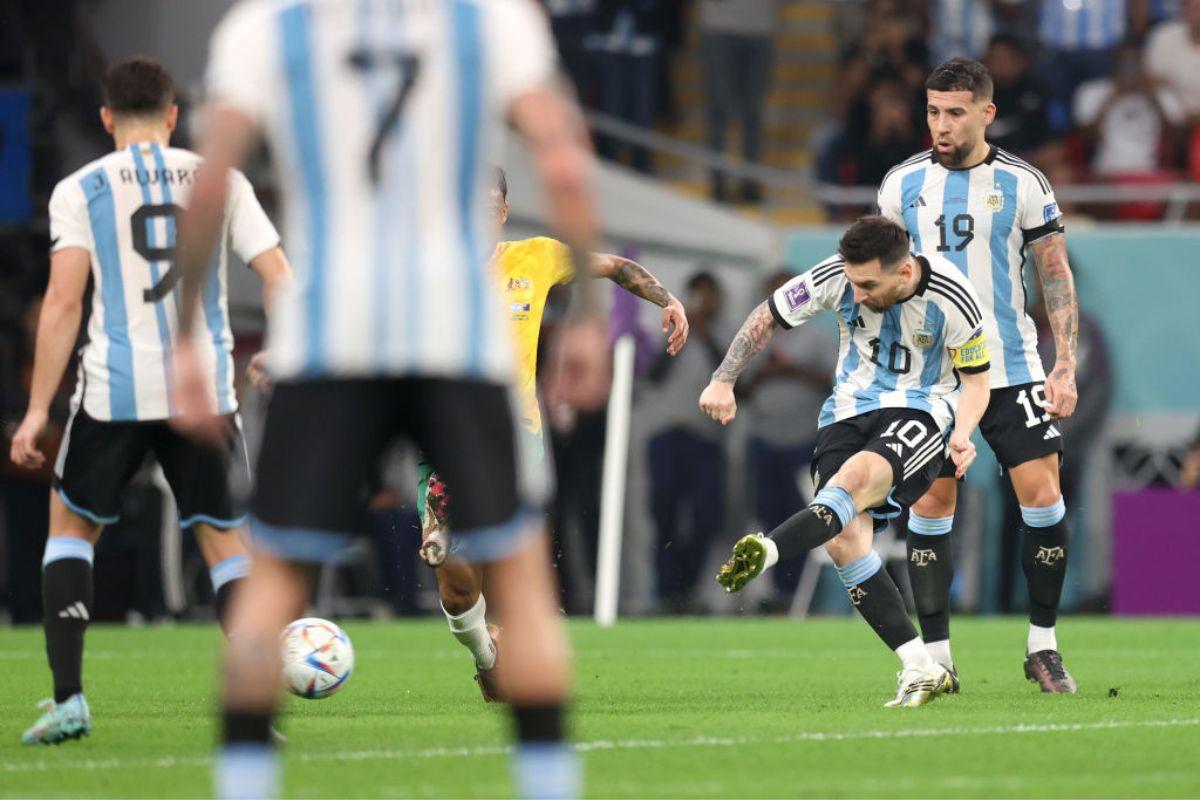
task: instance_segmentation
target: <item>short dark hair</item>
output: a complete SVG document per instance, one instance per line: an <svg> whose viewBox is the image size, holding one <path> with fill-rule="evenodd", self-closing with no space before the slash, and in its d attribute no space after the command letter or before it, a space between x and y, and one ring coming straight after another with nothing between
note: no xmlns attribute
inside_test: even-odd
<svg viewBox="0 0 1200 800"><path fill-rule="evenodd" d="M852 264L864 264L878 258L882 268L889 271L902 262L909 252L909 238L906 230L883 216L873 215L860 218L849 227L839 242L838 252L846 262Z"/></svg>
<svg viewBox="0 0 1200 800"><path fill-rule="evenodd" d="M958 56L945 61L930 74L925 83L926 90L949 92L954 91L970 91L974 100L986 99L991 101L993 94L993 82L987 68L980 62L964 57Z"/></svg>
<svg viewBox="0 0 1200 800"><path fill-rule="evenodd" d="M170 76L160 62L147 56L136 56L118 61L109 66L103 77L102 83L104 103L114 114L149 115L164 112L175 100L175 89Z"/></svg>
<svg viewBox="0 0 1200 800"><path fill-rule="evenodd" d="M506 173L503 168L495 165L496 188L502 194L502 198L506 203L508 188Z"/></svg>

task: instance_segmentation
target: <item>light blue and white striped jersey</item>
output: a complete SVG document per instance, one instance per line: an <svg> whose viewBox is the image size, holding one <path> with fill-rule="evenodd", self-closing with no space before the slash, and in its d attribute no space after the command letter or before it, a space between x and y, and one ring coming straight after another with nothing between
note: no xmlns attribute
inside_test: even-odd
<svg viewBox="0 0 1200 800"><path fill-rule="evenodd" d="M930 12L932 32L930 37L931 59L932 64L940 64L952 57L961 56L977 59L983 58L995 27L991 4L974 0L934 0Z"/></svg>
<svg viewBox="0 0 1200 800"><path fill-rule="evenodd" d="M1102 50L1116 46L1126 35L1126 0L1041 0L1039 11L1039 39L1044 46L1061 50Z"/></svg>
<svg viewBox="0 0 1200 800"><path fill-rule="evenodd" d="M923 151L893 168L884 178L878 194L879 213L906 228L917 251L940 254L968 277L982 300L985 329L993 359L989 384L994 389L1044 380L1045 375L1038 355L1036 328L1026 311L1027 295L1024 282L1025 246L1039 238L1062 230L1061 217L1051 186L1039 170L1001 149L992 147L984 161L969 169L947 169L935 160L932 151Z"/></svg>
<svg viewBox="0 0 1200 800"><path fill-rule="evenodd" d="M845 275L843 258L835 255L786 283L767 300L776 322L786 329L803 323L825 309L837 312L840 341L834 390L822 407L818 421L819 428L882 408L911 408L928 412L945 432L953 422L962 385L955 370L974 372L987 371L989 361L979 300L972 286L953 265L939 256L914 254L921 276L915 294L880 313L854 301L854 289Z"/></svg>
<svg viewBox="0 0 1200 800"><path fill-rule="evenodd" d="M95 419L105 421L161 420L170 417L171 353L178 325L179 277L173 259L178 215L186 208L201 159L192 152L150 143L135 143L92 162L58 183L49 203L52 252L74 247L89 251L93 284L91 311L73 403ZM232 413L237 407L233 386L232 337L226 300L228 251L232 249L245 263L279 244L279 235L260 206L248 181L239 171L232 174L220 241L201 292L204 326L196 331L197 348L214 370L215 407L222 413Z"/></svg>
<svg viewBox="0 0 1200 800"><path fill-rule="evenodd" d="M208 78L209 99L250 117L271 144L284 202L286 242L297 278L272 308L268 346L273 374L280 378L418 375L510 380L512 356L506 316L487 264L494 243L485 208L510 106L521 95L549 84L555 73L555 51L543 12L529 0L246 0L230 11L213 36Z"/></svg>

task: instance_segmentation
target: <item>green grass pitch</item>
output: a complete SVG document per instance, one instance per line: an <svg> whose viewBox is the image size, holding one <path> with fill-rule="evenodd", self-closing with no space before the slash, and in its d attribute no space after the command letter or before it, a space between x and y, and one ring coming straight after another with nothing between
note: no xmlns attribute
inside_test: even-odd
<svg viewBox="0 0 1200 800"><path fill-rule="evenodd" d="M796 623L776 619L628 621L606 631L582 622L570 625L578 666L573 736L585 759L589 797L903 796L908 797L1197 797L1200 789L1200 621L1123 621L1067 619L1060 627L1060 643L1082 691L1078 696L1042 696L1021 674L1025 624L1020 620L977 620L955 619L955 647L964 692L918 709L883 709L894 692L895 660L857 618ZM85 680L96 727L89 738L55 747L24 748L18 734L35 719L34 702L50 693L40 629L0 630L0 662L5 678L0 695L0 797L206 797L209 793L218 628L206 625L140 629L95 626L89 633ZM505 749L508 725L503 709L483 705L472 679L469 658L438 620L400 623L350 623L346 627L356 647L357 669L343 693L322 701L288 701L285 793L291 797L511 797Z"/></svg>

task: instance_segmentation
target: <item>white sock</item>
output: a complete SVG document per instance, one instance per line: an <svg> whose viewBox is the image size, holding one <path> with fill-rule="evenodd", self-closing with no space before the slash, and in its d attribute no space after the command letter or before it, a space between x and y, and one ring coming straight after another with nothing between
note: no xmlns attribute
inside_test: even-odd
<svg viewBox="0 0 1200 800"><path fill-rule="evenodd" d="M253 798L274 798L279 796L280 782L280 768L278 756L273 749L264 744L240 743L223 746L214 762L214 795L221 800L237 800Z"/></svg>
<svg viewBox="0 0 1200 800"><path fill-rule="evenodd" d="M485 616L486 612L486 603L482 593L476 604L461 615L455 616L443 609L451 631L455 638L471 652L478 667L485 670L491 669L495 665L496 653L487 629Z"/></svg>
<svg viewBox="0 0 1200 800"><path fill-rule="evenodd" d="M764 535L762 538L766 553L764 564L763 571L775 565L779 559L778 549L774 540Z"/></svg>
<svg viewBox="0 0 1200 800"><path fill-rule="evenodd" d="M923 669L933 666L934 660L922 639L918 637L897 647L894 651L900 659L904 669Z"/></svg>
<svg viewBox="0 0 1200 800"><path fill-rule="evenodd" d="M932 658L940 664L948 669L953 669L953 661L951 653L950 641L948 639L939 641L926 643L926 647Z"/></svg>
<svg viewBox="0 0 1200 800"><path fill-rule="evenodd" d="M1042 627L1030 624L1027 643L1027 654L1031 654L1043 650L1058 650L1055 627Z"/></svg>

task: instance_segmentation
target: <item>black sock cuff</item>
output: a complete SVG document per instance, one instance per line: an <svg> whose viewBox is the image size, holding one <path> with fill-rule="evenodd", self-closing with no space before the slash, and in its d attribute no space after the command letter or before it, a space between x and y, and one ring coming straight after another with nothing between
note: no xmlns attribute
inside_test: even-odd
<svg viewBox="0 0 1200 800"><path fill-rule="evenodd" d="M563 704L561 702L535 705L513 705L512 711L518 741L523 743L530 742L562 742L565 738L565 709Z"/></svg>
<svg viewBox="0 0 1200 800"><path fill-rule="evenodd" d="M226 709L223 713L223 741L226 745L243 743L262 744L270 744L270 726L272 715L268 712L251 712Z"/></svg>

